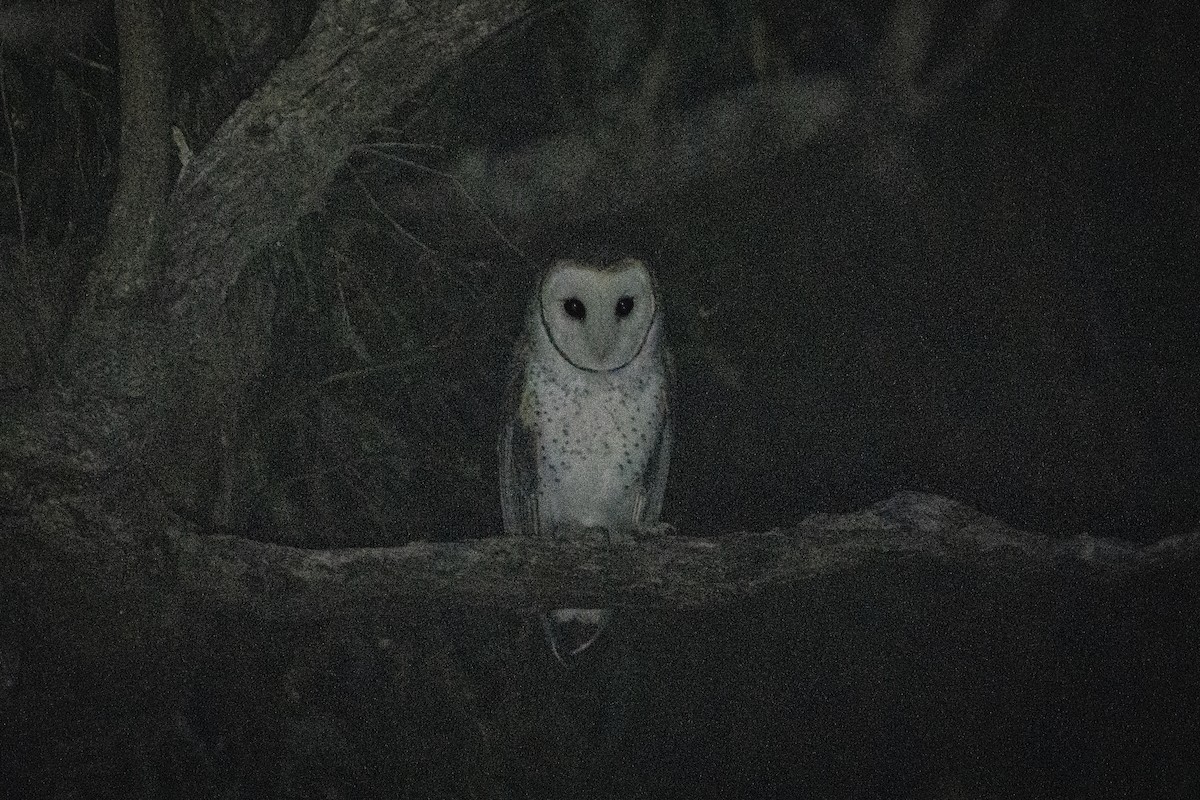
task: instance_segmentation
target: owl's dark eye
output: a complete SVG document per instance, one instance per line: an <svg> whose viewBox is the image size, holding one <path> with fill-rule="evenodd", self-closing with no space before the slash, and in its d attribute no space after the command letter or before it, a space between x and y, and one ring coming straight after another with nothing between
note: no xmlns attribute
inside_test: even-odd
<svg viewBox="0 0 1200 800"><path fill-rule="evenodd" d="M564 301L563 306L565 312L571 317L582 322L586 315L586 309L583 303L577 297L571 297Z"/></svg>
<svg viewBox="0 0 1200 800"><path fill-rule="evenodd" d="M629 296L624 296L619 299L615 306L615 313L618 318L623 318L628 316L632 311L634 307L634 299Z"/></svg>

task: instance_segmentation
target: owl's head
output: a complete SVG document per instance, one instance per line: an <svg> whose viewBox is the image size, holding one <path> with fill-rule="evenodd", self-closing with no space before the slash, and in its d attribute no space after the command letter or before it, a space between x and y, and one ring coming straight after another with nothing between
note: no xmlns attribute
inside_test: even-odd
<svg viewBox="0 0 1200 800"><path fill-rule="evenodd" d="M625 366L634 360L646 344L657 315L657 300L652 279L645 263L637 258L624 258L601 266L565 258L555 261L543 278L538 297L541 323L548 338L558 352L575 367L594 372L612 371Z"/></svg>

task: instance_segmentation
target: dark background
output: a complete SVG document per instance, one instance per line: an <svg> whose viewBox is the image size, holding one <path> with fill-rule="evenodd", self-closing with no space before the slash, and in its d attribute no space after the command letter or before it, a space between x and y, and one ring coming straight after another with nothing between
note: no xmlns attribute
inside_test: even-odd
<svg viewBox="0 0 1200 800"><path fill-rule="evenodd" d="M36 577L49 593L32 597L17 581L0 587L0 787L45 796L451 796L486 787L505 797L620 794L624 780L650 794L893 797L1020 796L1191 797L1197 784L1195 572L1183 566L1108 571L1085 562L1027 568L1003 550L962 570L901 558L717 612L628 614L593 670L567 674L547 660L537 625L503 610L406 609L362 616L343 609L267 623L248 606L209 610L196 598L157 614L155 576L81 579L69 562ZM780 527L812 512L856 509L906 488L940 493L1052 538L1087 532L1147 543L1197 528L1196 257L1195 32L1183 3L1012 4L1005 27L962 82L926 114L881 129L854 115L801 150L757 160L738 174L699 173L625 206L631 232L653 243L679 375L675 451L664 517L689 535ZM235 444L230 532L306 546L347 546L499 534L495 442L510 351L541 263L488 238L480 219L446 221L418 188L426 169L452 169L472 147L495 155L588 126L620 87L631 87L670 14L682 30L664 95L671 108L694 107L760 80L748 66L745 31L758 14L783 73L845 75L866 105L881 82L873 64L890 3L594 5L626 14L601 25L584 7L566 6L505 34L429 94L403 103L390 130L372 131L316 213L255 263L279 288L271 359ZM105 4L61 4L52 25L1 28L5 109L0 135L0 183L0 403L16 405L55 391L55 364L102 230L115 174L117 120L112 19ZM173 6L168 24L178 129L195 150L303 37L312 5L219 3ZM936 20L931 62L953 59L973 9L947 5ZM569 227L566 213L525 226L541 233ZM384 140L408 142L403 161L380 156Z"/></svg>

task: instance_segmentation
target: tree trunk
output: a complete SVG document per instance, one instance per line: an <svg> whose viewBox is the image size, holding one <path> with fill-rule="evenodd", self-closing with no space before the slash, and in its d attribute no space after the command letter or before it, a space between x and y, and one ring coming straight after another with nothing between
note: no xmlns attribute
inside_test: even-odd
<svg viewBox="0 0 1200 800"><path fill-rule="evenodd" d="M169 137L161 6L153 0L123 0L117 4L121 60L138 68L121 70L122 136L121 175L104 249L90 278L81 315L75 320L64 366L66 391L15 422L0 438L0 449L16 462L16 476L53 473L70 485L104 493L150 495L206 515L224 452L236 435L247 388L260 370L269 346L273 296L269 281L247 269L262 251L318 206L320 196L356 144L403 100L419 95L435 78L458 65L471 50L529 9L523 2L405 4L331 0L320 5L304 43L182 169L169 196L163 196Z"/></svg>

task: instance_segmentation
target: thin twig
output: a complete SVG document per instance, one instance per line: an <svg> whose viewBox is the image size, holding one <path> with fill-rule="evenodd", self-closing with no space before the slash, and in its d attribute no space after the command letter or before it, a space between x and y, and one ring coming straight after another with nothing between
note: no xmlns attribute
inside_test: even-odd
<svg viewBox="0 0 1200 800"><path fill-rule="evenodd" d="M361 145L355 149L370 149L374 147L393 147L401 149L437 152L444 154L446 149L444 145L434 143L389 141L385 142L378 142L372 145ZM402 134L401 130L392 126L378 126L374 131L382 135L391 135L398 136Z"/></svg>
<svg viewBox="0 0 1200 800"><path fill-rule="evenodd" d="M3 173L9 180L13 188L17 214L20 250L23 255L27 254L27 225L20 182L20 170L19 153L7 99L6 82L4 67L5 62L2 42L0 42L0 109L3 113L10 143L12 171Z"/></svg>
<svg viewBox="0 0 1200 800"><path fill-rule="evenodd" d="M373 195L357 175L354 175L354 181L366 197L371 206L389 223L395 232L420 248L425 252L433 252L433 248L422 241L396 221L384 211Z"/></svg>
<svg viewBox="0 0 1200 800"><path fill-rule="evenodd" d="M376 156L408 167L418 172L430 175L450 182L455 191L465 200L474 213L478 215L500 242L521 258L528 259L525 253L502 232L491 217L471 194L457 176L452 173L415 162L379 149L386 146L406 146L398 143L379 143L361 148Z"/></svg>
<svg viewBox="0 0 1200 800"><path fill-rule="evenodd" d="M67 52L67 57L82 65L103 73L112 75L115 71L111 66L89 59L72 52Z"/></svg>

